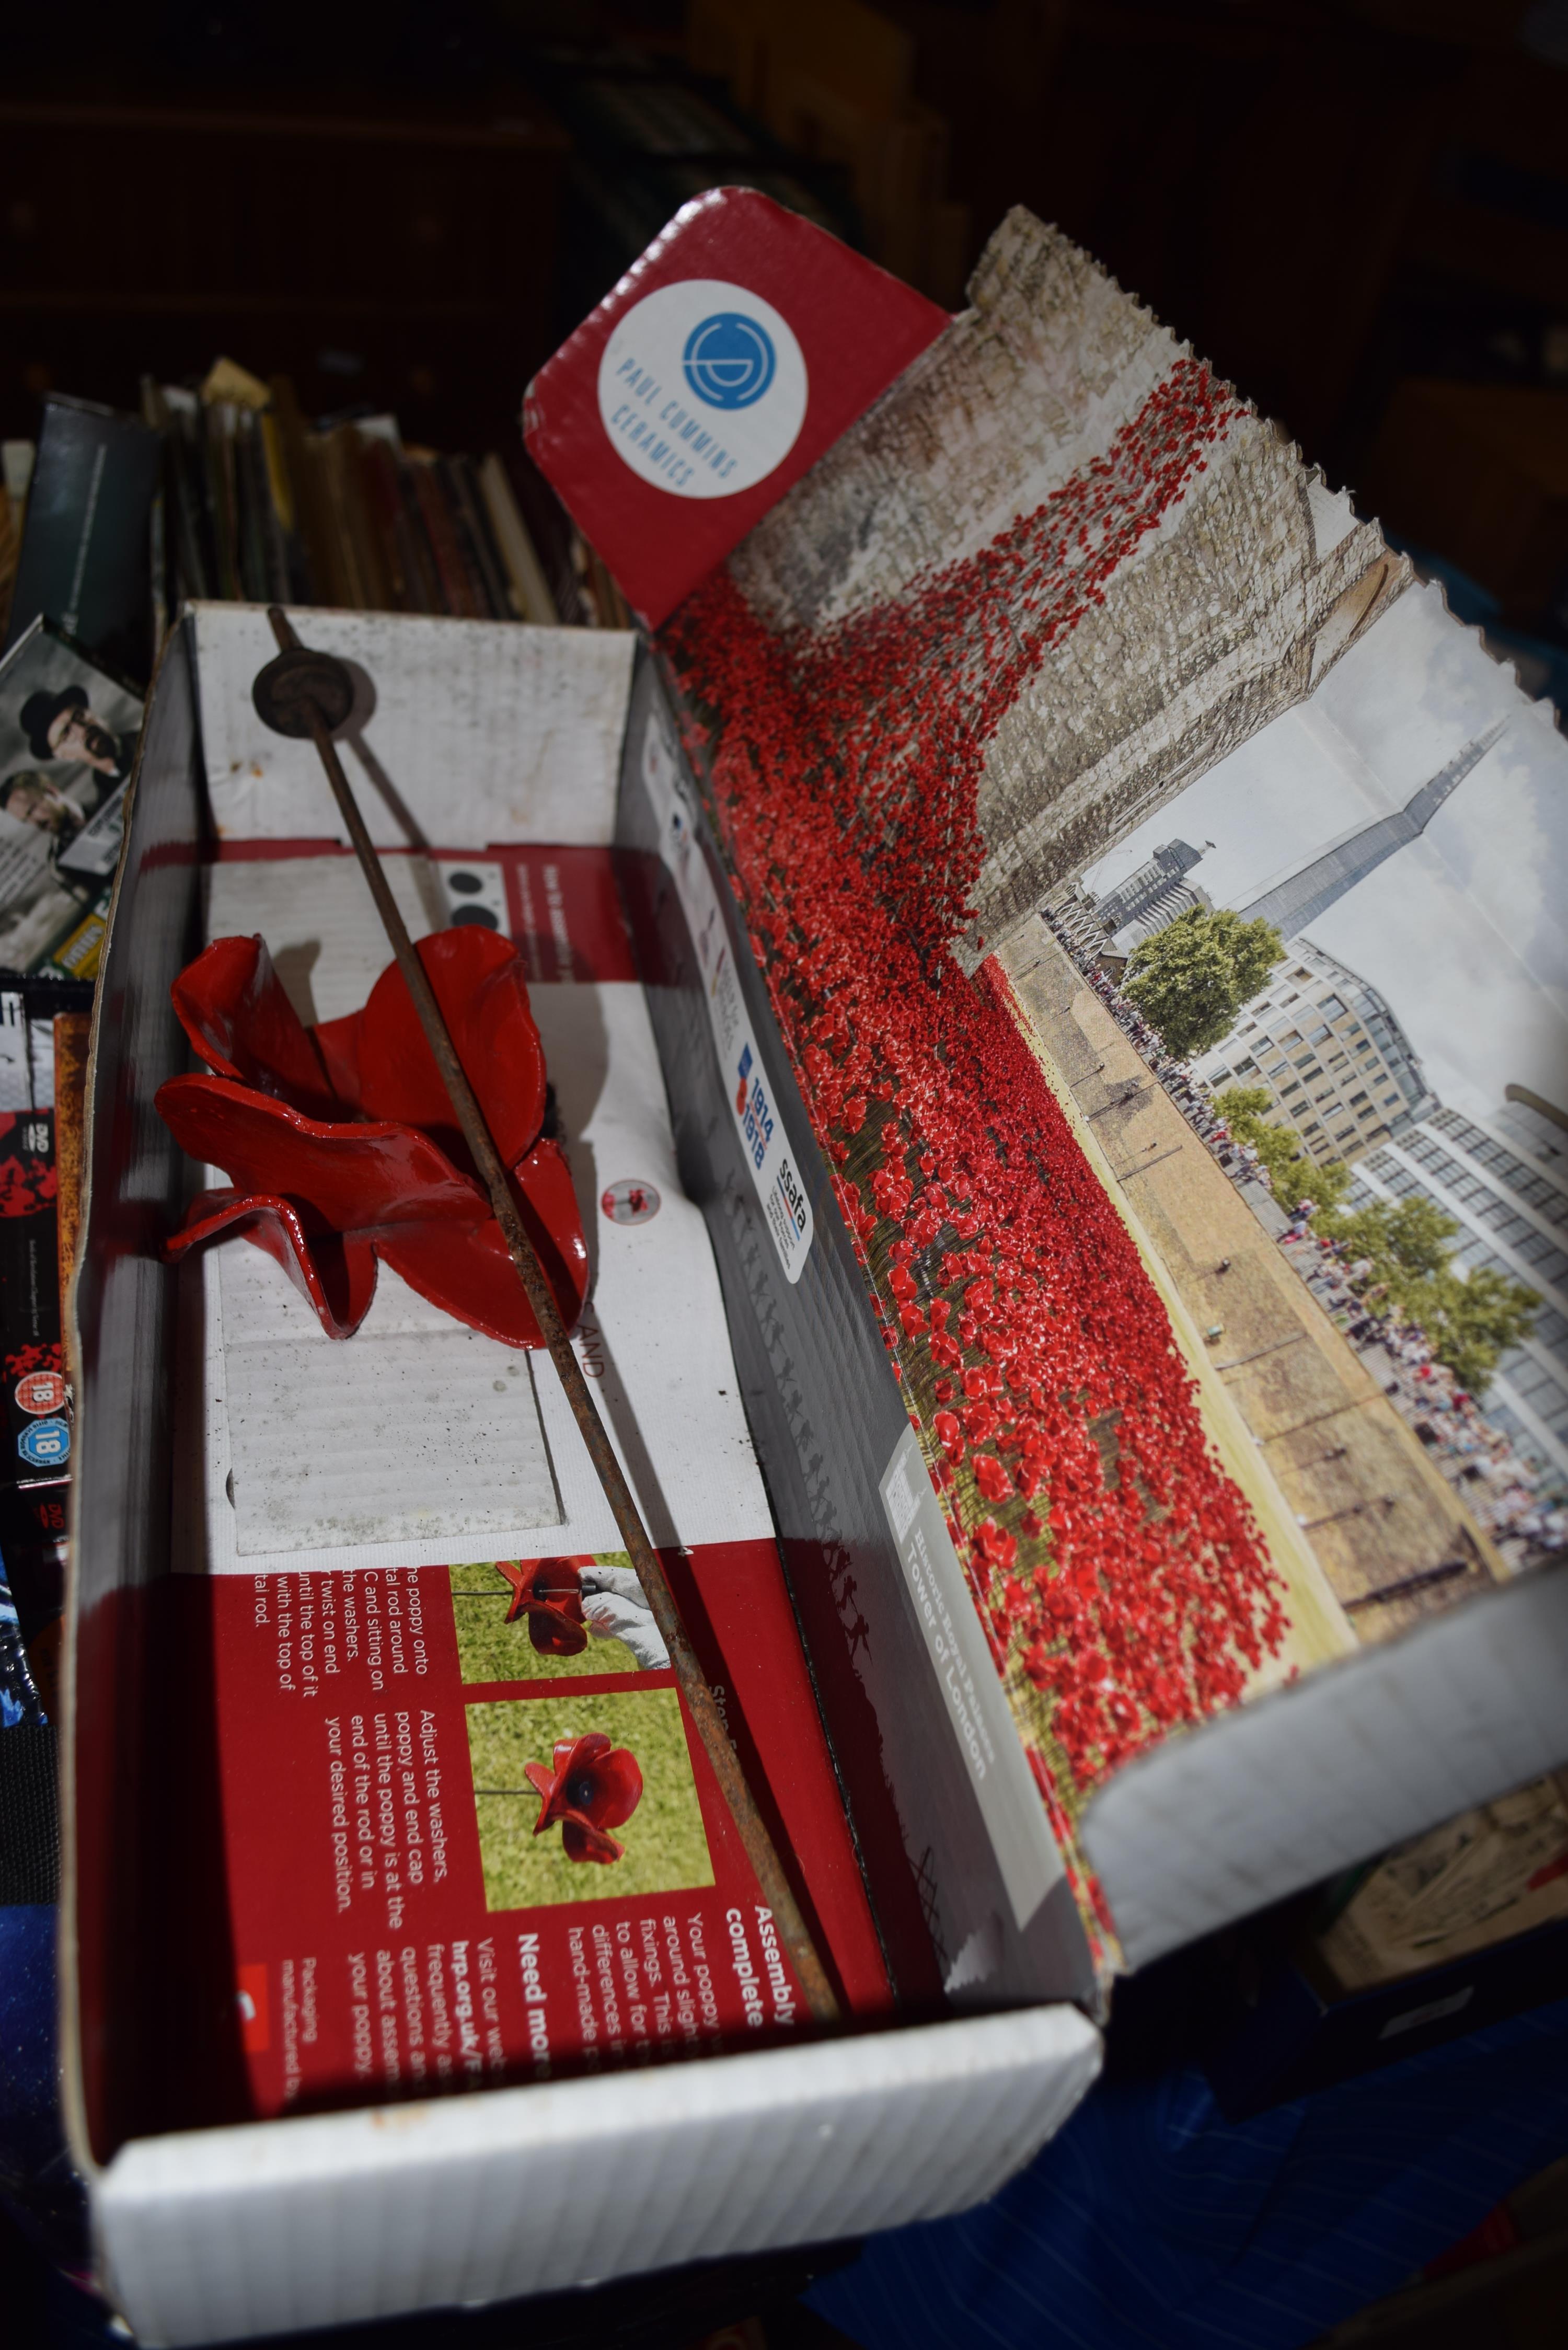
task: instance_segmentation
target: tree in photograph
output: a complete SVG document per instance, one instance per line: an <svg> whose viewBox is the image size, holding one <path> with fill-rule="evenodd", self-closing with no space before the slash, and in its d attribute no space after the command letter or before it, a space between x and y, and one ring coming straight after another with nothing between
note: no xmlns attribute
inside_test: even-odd
<svg viewBox="0 0 1568 2350"><path fill-rule="evenodd" d="M1435 1356L1470 1392L1483 1394L1501 1357L1528 1334L1540 1302L1528 1287L1484 1265L1463 1274L1452 1267L1453 1244L1461 1229L1454 1219L1422 1196L1375 1201L1353 1211L1342 1207L1352 1180L1343 1162L1313 1163L1288 1127L1267 1122L1272 1097L1262 1087L1231 1087L1215 1097L1215 1107L1236 1139L1253 1146L1270 1176L1273 1197L1288 1211L1311 1199L1311 1230L1343 1244L1345 1260L1367 1266L1360 1284L1423 1330Z"/></svg>
<svg viewBox="0 0 1568 2350"><path fill-rule="evenodd" d="M1339 1161L1316 1165L1300 1145L1291 1128L1269 1123L1265 1115L1273 1098L1265 1088L1237 1086L1227 1088L1215 1097L1215 1107L1236 1139L1253 1148L1269 1176L1272 1198L1289 1212L1310 1198L1320 1211L1336 1207L1350 1190L1350 1171Z"/></svg>
<svg viewBox="0 0 1568 2350"><path fill-rule="evenodd" d="M1457 1221L1417 1193L1398 1201L1377 1200L1352 1211L1336 1210L1314 1220L1314 1229L1345 1244L1348 1262L1370 1260L1369 1282L1385 1285L1394 1302L1404 1307L1419 1285L1446 1272L1460 1228Z"/></svg>
<svg viewBox="0 0 1568 2350"><path fill-rule="evenodd" d="M1478 1265L1462 1276L1449 1270L1431 1278L1416 1314L1438 1359L1446 1364L1467 1390L1483 1395L1500 1359L1530 1333L1541 1301L1528 1287L1490 1268Z"/></svg>
<svg viewBox="0 0 1568 2350"><path fill-rule="evenodd" d="M1389 1302L1423 1331L1435 1357L1472 1393L1483 1394L1501 1358L1529 1332L1541 1303L1532 1289L1492 1268L1479 1265L1461 1274L1452 1264L1452 1244L1460 1232L1458 1222L1428 1201L1416 1194L1397 1201L1376 1201L1350 1212L1331 1208L1313 1221L1315 1229L1344 1243L1350 1262L1368 1261L1367 1287L1382 1285Z"/></svg>
<svg viewBox="0 0 1568 2350"><path fill-rule="evenodd" d="M1158 1033L1168 1054L1184 1060L1212 1048L1229 1034L1241 1007L1259 993L1285 951L1279 932L1262 919L1245 921L1232 910L1189 910L1138 944L1130 959L1121 990Z"/></svg>

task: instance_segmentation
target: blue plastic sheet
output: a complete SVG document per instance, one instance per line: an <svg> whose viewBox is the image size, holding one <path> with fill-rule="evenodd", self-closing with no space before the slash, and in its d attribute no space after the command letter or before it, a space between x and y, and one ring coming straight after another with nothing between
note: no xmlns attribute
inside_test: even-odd
<svg viewBox="0 0 1568 2350"><path fill-rule="evenodd" d="M954 2343L1008 2350L1292 2350L1389 2291L1469 2231L1519 2182L1568 2150L1568 2000L1237 2125L1225 2123L1199 2071L1183 2068L1147 2084L1100 2087L1031 2166L990 2202L964 2215L872 2239L857 2263L814 2287L809 2304L867 2350L950 2350Z"/></svg>

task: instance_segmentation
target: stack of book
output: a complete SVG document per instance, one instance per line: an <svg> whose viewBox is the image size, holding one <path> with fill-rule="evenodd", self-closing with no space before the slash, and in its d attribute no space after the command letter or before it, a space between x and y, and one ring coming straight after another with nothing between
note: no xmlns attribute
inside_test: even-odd
<svg viewBox="0 0 1568 2350"><path fill-rule="evenodd" d="M199 389L143 382L144 420L163 432L166 456L162 536L170 610L182 598L293 603L554 623L557 607L500 456L445 455L403 443L395 416L381 414L307 425L287 377L264 382L230 360L219 359Z"/></svg>

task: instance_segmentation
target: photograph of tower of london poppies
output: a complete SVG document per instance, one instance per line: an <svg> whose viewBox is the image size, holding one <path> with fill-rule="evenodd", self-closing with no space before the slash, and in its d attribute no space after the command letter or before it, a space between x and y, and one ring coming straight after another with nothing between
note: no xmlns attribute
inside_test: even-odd
<svg viewBox="0 0 1568 2350"><path fill-rule="evenodd" d="M783 499L662 633L686 736L933 1482L1037 1778L1064 1812L1150 1742L1549 1562L1568 1532L1568 1262L1557 1248L1568 1201L1568 1044L1560 1001L1568 743L1355 503L1056 230L1015 212L986 248L962 315Z"/></svg>

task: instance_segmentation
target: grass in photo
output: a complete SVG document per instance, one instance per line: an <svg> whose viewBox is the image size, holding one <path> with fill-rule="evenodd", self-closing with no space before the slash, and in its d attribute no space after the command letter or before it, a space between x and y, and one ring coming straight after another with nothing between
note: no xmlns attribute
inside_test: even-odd
<svg viewBox="0 0 1568 2350"><path fill-rule="evenodd" d="M622 1553L608 1553L587 1559L489 1563L451 1567L449 1573L462 1680L468 1685L639 1672L645 1668L622 1638L601 1636L587 1619L588 1611L570 1589L570 1577L550 1573L556 1565L577 1569L589 1565L629 1570L629 1559ZM529 1568L544 1570L530 1580Z"/></svg>
<svg viewBox="0 0 1568 2350"><path fill-rule="evenodd" d="M468 1739L487 1907L492 1910L700 1889L715 1881L676 1690L669 1688L483 1702L467 1707ZM541 1834L534 1833L544 1811L553 1814Z"/></svg>

